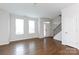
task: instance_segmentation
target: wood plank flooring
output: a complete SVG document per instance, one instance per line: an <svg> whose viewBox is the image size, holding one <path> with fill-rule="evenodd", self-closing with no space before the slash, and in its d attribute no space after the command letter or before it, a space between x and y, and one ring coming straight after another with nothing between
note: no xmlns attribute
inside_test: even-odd
<svg viewBox="0 0 79 59"><path fill-rule="evenodd" d="M51 38L47 38L41 39L37 38L39 39L32 39L24 40L13 42L9 43L11 44L0 46L0 55L75 55L79 54L79 50L78 50L75 48L74 48L60 44L62 43L58 41Z"/></svg>

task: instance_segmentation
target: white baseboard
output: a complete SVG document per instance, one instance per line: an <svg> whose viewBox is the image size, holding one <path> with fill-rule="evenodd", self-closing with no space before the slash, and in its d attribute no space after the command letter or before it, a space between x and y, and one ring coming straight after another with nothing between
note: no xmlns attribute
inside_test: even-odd
<svg viewBox="0 0 79 59"><path fill-rule="evenodd" d="M69 43L62 42L62 45L67 45L73 47L77 49L79 49L79 44L77 44L75 43L76 44L71 43L73 44Z"/></svg>
<svg viewBox="0 0 79 59"><path fill-rule="evenodd" d="M9 42L1 42L0 45L5 45L11 43Z"/></svg>

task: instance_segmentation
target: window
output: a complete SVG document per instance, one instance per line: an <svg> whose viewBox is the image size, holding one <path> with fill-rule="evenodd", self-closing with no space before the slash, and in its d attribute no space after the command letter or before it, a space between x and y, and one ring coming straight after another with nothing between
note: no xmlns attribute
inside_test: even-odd
<svg viewBox="0 0 79 59"><path fill-rule="evenodd" d="M29 33L35 33L35 21L33 20L29 20Z"/></svg>
<svg viewBox="0 0 79 59"><path fill-rule="evenodd" d="M49 24L51 22L43 22Z"/></svg>
<svg viewBox="0 0 79 59"><path fill-rule="evenodd" d="M22 19L16 19L16 34L24 34L24 20Z"/></svg>

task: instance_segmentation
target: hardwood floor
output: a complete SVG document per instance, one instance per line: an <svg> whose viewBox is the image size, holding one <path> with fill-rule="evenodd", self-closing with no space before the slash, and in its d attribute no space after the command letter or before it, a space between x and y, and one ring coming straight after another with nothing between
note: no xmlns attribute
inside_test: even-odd
<svg viewBox="0 0 79 59"><path fill-rule="evenodd" d="M79 54L79 50L76 49L71 47L62 45L61 42L58 41L51 38L46 38L42 39L31 39L19 41L9 43L11 44L0 46L0 55L74 55Z"/></svg>

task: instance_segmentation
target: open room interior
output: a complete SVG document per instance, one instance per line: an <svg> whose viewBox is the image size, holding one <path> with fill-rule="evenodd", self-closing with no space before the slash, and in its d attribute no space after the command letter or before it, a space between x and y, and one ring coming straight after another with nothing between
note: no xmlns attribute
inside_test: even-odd
<svg viewBox="0 0 79 59"><path fill-rule="evenodd" d="M0 3L0 28L1 26L0 31L0 55L72 55L76 54L75 55L79 54L79 41L78 43L79 39L79 29L78 24L79 26L79 19L78 21L79 15L79 4L77 3Z"/></svg>

